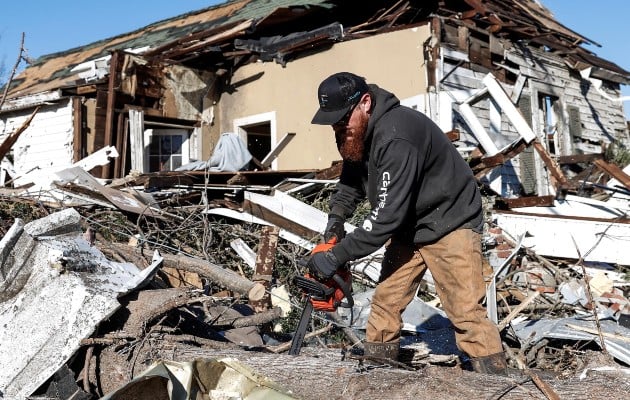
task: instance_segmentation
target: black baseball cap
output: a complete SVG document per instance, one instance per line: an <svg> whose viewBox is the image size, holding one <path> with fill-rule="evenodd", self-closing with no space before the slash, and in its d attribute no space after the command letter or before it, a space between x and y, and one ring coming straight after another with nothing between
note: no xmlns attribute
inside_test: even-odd
<svg viewBox="0 0 630 400"><path fill-rule="evenodd" d="M321 82L318 91L319 108L312 120L311 124L329 125L333 125L342 119L358 102L363 94L367 93L369 88L364 78L348 72L340 72L330 76Z"/></svg>

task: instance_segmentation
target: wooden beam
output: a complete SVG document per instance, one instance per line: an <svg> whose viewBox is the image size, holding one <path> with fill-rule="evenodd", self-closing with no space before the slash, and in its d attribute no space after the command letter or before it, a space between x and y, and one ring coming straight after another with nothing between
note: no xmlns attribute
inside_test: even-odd
<svg viewBox="0 0 630 400"><path fill-rule="evenodd" d="M574 155L562 156L558 157L558 163L561 165L569 164L584 163L591 163L599 159L603 159L603 153L597 153L595 154L578 154Z"/></svg>
<svg viewBox="0 0 630 400"><path fill-rule="evenodd" d="M630 176L628 175L620 168L617 165L605 162L602 158L602 160L595 160L594 163L596 166L616 179L627 189L630 190Z"/></svg>
<svg viewBox="0 0 630 400"><path fill-rule="evenodd" d="M82 123L83 119L82 104L81 98L77 97L72 97L73 121L73 163L77 162L83 158L84 138L83 134Z"/></svg>
<svg viewBox="0 0 630 400"><path fill-rule="evenodd" d="M89 85L85 86L80 86L76 88L76 94L80 95L91 94L96 93L97 89L97 86L95 85Z"/></svg>
<svg viewBox="0 0 630 400"><path fill-rule="evenodd" d="M263 168L267 169L271 167L272 162L276 159L278 155L288 144L295 136L295 133L290 132L285 135L267 155L260 162Z"/></svg>
<svg viewBox="0 0 630 400"><path fill-rule="evenodd" d="M431 45L434 47L427 49L430 53L430 60L425 60L427 63L427 83L428 87L436 87L438 83L437 76L438 72L439 58L440 45L441 31L441 21L437 16L431 19L430 27L432 36L437 41Z"/></svg>
<svg viewBox="0 0 630 400"><path fill-rule="evenodd" d="M259 283L265 287L266 291L264 296L259 300L249 302L255 312L263 312L271 308L270 290L273 273L273 267L275 263L275 256L279 233L279 228L274 226L266 226L262 228L262 233L257 255L255 267L255 273L251 281Z"/></svg>
<svg viewBox="0 0 630 400"><path fill-rule="evenodd" d="M112 146L113 129L115 108L118 71L118 66L121 55L120 51L113 51L110 61L109 77L107 99L105 123L104 142L104 146ZM102 166L101 177L105 179L110 177L110 167L108 163L107 165Z"/></svg>
<svg viewBox="0 0 630 400"><path fill-rule="evenodd" d="M534 150L536 150L548 169L551 174L556 181L556 189L559 190L561 186L567 185L567 180L556 161L555 161L543 146L538 139L533 141Z"/></svg>
<svg viewBox="0 0 630 400"><path fill-rule="evenodd" d="M126 135L122 135L125 130L124 124L126 119L124 113L119 113L118 116L117 130L116 141L116 148L120 156L116 158L114 162L114 167L113 178L121 178L125 175L121 168L123 161L126 156L123 152L124 143L123 140L126 140Z"/></svg>
<svg viewBox="0 0 630 400"><path fill-rule="evenodd" d="M524 142L522 138L512 146L502 152L490 157L485 157L481 158L481 162L479 164L471 166L476 178L478 179L483 176L495 167L503 164L523 151L527 146Z"/></svg>
<svg viewBox="0 0 630 400"><path fill-rule="evenodd" d="M39 106L35 108L35 109L28 119L14 132L10 133L6 136L4 141L0 145L0 160L6 155L22 133L26 130L41 107Z"/></svg>
<svg viewBox="0 0 630 400"><path fill-rule="evenodd" d="M548 196L533 196L514 198L503 198L497 199L496 204L499 206L504 206L509 209L525 207L540 206L554 206L555 197L550 195Z"/></svg>

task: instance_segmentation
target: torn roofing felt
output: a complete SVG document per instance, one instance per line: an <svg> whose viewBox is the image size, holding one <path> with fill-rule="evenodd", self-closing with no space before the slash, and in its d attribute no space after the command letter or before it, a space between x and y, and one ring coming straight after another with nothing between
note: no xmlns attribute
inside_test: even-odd
<svg viewBox="0 0 630 400"><path fill-rule="evenodd" d="M247 0L231 1L157 22L137 30L64 51L42 56L13 80L8 98L18 97L75 85L74 73L70 70L80 63L109 55L114 50L166 47L164 49L186 46L204 39L207 34L211 35L226 30L240 22L251 20L263 21L278 8L305 6L319 6L330 7L325 0L296 1L282 0L267 1Z"/></svg>

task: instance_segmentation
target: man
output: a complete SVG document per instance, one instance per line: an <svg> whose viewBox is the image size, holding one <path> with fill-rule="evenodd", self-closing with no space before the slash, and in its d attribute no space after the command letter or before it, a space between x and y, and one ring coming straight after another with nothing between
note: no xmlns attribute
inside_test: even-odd
<svg viewBox="0 0 630 400"><path fill-rule="evenodd" d="M498 329L488 318L482 302L485 295L480 239L483 225L481 196L470 168L439 127L422 113L401 105L395 95L349 72L339 72L321 82L318 90L319 108L311 123L332 126L343 164L340 180L330 200L330 210L325 239L335 236L340 240L331 250L313 255L308 262L309 269L322 279L328 279L342 264L364 257L387 244L379 281L374 293L366 329L365 355L397 359L403 312L414 296L427 268L431 271L443 308L454 327L458 347L471 358L471 365L475 371L489 373L505 373L506 365ZM361 226L346 236L342 225L366 196L372 208Z"/></svg>

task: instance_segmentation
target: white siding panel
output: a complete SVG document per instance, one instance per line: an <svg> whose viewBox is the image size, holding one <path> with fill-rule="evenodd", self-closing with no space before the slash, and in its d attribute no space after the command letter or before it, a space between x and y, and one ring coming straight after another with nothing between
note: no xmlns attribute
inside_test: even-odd
<svg viewBox="0 0 630 400"><path fill-rule="evenodd" d="M602 90L605 96L588 82L580 78L575 72L571 72L558 56L531 49L537 62L533 63L530 59L525 59L519 52L509 51L505 54L509 60L519 65L522 72L528 74L531 80L554 86L554 93L559 93L560 100L564 109L564 117L569 116L565 108L572 106L578 107L582 126L581 137L590 141L609 143L614 137L623 141L626 145L630 145L628 137L626 123L621 103L609 100L621 96L621 91L604 86ZM568 121L562 121L563 130L560 135L569 135L568 128Z"/></svg>
<svg viewBox="0 0 630 400"><path fill-rule="evenodd" d="M19 174L23 174L35 169L41 169L53 167L66 167L72 165L73 149L73 118L72 101L68 100L54 105L42 107L33 120L26 131L19 137L13 148L15 170ZM19 127L30 114L16 118L22 121L17 123Z"/></svg>

